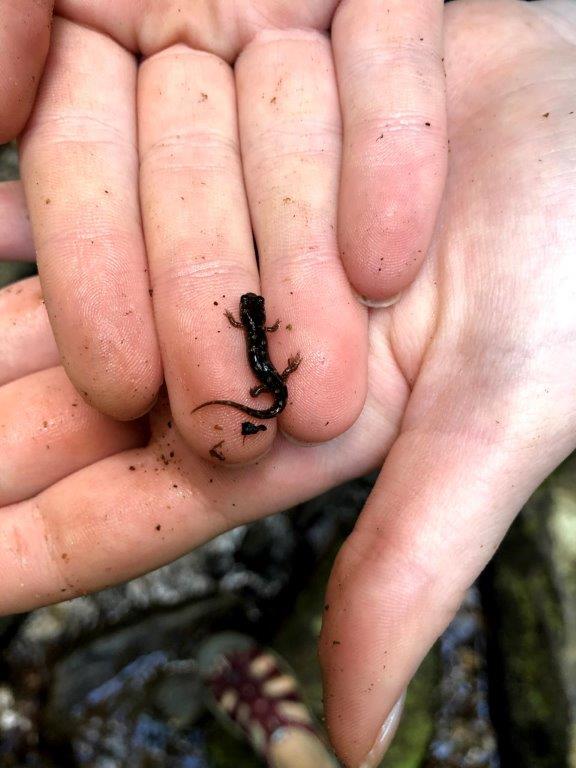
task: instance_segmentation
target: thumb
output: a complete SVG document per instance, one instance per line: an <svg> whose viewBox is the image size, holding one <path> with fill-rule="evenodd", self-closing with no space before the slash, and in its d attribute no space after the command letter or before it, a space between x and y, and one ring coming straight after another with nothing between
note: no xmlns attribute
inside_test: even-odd
<svg viewBox="0 0 576 768"><path fill-rule="evenodd" d="M404 429L390 452L377 483L354 530L338 556L329 582L320 647L324 677L326 718L333 744L348 768L378 766L395 729L401 704L396 705L425 655L452 618L468 588L492 556L515 515L536 486L570 450L551 440L548 448L537 441L534 434L521 441L515 424L501 429L498 421L489 436L485 418L464 427L455 427L454 408L442 425L434 414L416 429Z"/></svg>
<svg viewBox="0 0 576 768"><path fill-rule="evenodd" d="M22 130L31 110L49 46L51 18L54 0L20 0L16 3L12 0L0 0L0 144L16 137Z"/></svg>

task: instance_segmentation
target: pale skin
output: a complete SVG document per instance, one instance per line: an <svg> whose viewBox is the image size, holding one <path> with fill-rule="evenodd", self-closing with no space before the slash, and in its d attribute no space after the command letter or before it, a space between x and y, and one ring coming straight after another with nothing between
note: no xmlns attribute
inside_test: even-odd
<svg viewBox="0 0 576 768"><path fill-rule="evenodd" d="M213 443L213 423L222 423L228 433L238 433L238 416L222 408L192 413L198 403L217 398L249 400L243 338L227 326L223 310L237 311L239 295L253 290L265 296L271 322L280 317L283 331L270 340L272 357L282 369L290 355L302 353L301 375L293 381L289 405L279 421L281 430L300 442L324 442L346 431L362 411L367 389L367 312L352 289L374 300L387 300L411 283L428 249L444 184L447 152L442 41L443 0L302 0L298 2L209 0L60 0L56 4L52 46L33 116L21 142L21 166L46 304L65 369L85 401L117 419L135 419L150 408L165 377L174 419L189 446L205 457ZM248 442L229 440L227 461L245 463L269 451L275 436L274 425Z"/></svg>
<svg viewBox="0 0 576 768"><path fill-rule="evenodd" d="M270 453L254 465L231 471L205 463L177 432L165 397L151 411L152 437L149 443L137 424L120 424L96 412L79 398L61 367L35 278L0 296L0 347L10 364L0 395L0 505L1 611L10 613L102 587L165 563L224 530L288 506L384 463L377 485L333 568L320 646L324 673L327 722L334 746L347 766L361 765L384 721L434 640L450 620L464 592L490 558L522 504L546 475L576 447L576 288L574 255L576 243L576 97L576 8L570 0L543 0L531 4L505 0L460 0L446 7L446 59L451 153L446 194L428 258L416 280L392 308L368 311L368 393L359 418L343 435L316 447L300 447L278 436ZM302 375L302 412L289 418L314 418L305 398L311 370ZM45 370L32 374L40 352Z"/></svg>

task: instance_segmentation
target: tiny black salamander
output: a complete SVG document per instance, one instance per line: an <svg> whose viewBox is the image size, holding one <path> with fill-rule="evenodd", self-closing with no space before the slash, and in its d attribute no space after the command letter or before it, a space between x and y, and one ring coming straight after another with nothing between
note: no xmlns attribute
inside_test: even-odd
<svg viewBox="0 0 576 768"><path fill-rule="evenodd" d="M287 405L288 392L286 381L291 373L297 369L301 361L299 354L289 359L287 367L282 373L278 372L270 360L266 333L278 330L280 322L278 319L273 326L266 327L265 305L264 297L248 292L240 297L240 321L236 320L230 311L226 311L225 315L232 326L244 329L246 336L246 345L249 365L260 383L250 389L251 396L256 397L265 392L273 396L275 402L267 409L258 409L230 400L211 400L196 407L192 412L211 405L223 405L232 407L254 418L261 419L270 419L279 415ZM261 425L244 426L250 422L244 422L242 426L242 434L253 434L265 428Z"/></svg>

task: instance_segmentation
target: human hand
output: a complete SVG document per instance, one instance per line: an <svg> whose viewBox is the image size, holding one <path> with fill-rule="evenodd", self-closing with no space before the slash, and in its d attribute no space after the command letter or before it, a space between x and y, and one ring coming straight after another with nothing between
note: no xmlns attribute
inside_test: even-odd
<svg viewBox="0 0 576 768"><path fill-rule="evenodd" d="M411 282L428 246L444 180L446 147L440 1L318 0L287 5L265 0L242 3L236 16L226 13L226 3L202 2L149 3L147 12L135 3L65 0L58 3L53 45L37 107L21 146L22 172L29 204L45 298L66 371L84 398L101 410L122 420L139 416L153 404L164 372L174 418L185 441L204 457L213 443L213 410L192 414L193 407L212 398L246 399L248 373L242 334L229 328L222 310L236 310L239 295L250 290L266 295L269 320L282 319L283 329L270 340L273 358L281 368L289 356L299 351L304 362L291 382L290 404L279 421L283 431L302 442L324 442L346 431L362 410L367 387L367 311L354 297L351 284L372 298L390 297ZM227 437L228 462L251 461L268 449L274 437L274 423L248 441ZM217 419L227 434L239 432L237 414L224 409ZM332 26L332 47L320 31ZM252 228L258 244L259 269L255 260ZM138 68L134 51L141 51L146 59Z"/></svg>
<svg viewBox="0 0 576 768"><path fill-rule="evenodd" d="M367 768L378 765L400 718L401 696L418 665L457 609L467 588L489 561L519 509L539 483L576 447L576 205L573 193L576 180L576 5L562 0L525 3L512 0L470 0L446 6L448 110L451 152L446 195L426 272L390 313L388 337L392 353L412 390L403 413L401 426L370 499L332 570L321 642L326 714L332 740L348 766L357 766L375 743Z"/></svg>
<svg viewBox="0 0 576 768"><path fill-rule="evenodd" d="M575 233L573 107L576 36L576 12L568 0L545 0L531 5L509 0L463 0L448 6L448 73L452 154L448 188L430 260L412 287L393 308L370 311L369 393L361 418L345 435L321 446L302 448L280 439L270 454L251 467L231 472L202 463L168 430L169 415L156 406L152 442L144 449L133 425L114 425L76 399L60 368L32 376L0 389L2 473L1 568L5 584L0 603L3 612L21 609L110 584L161 564L220 531L298 501L379 464L388 453L379 481L350 539L336 562L329 590L321 648L325 675L327 719L334 743L348 766L358 766L426 651L450 619L466 587L488 561L520 506L546 474L574 448L576 371L573 260ZM37 295L35 315L18 308L21 295L14 290L0 299L0 346L12 360L12 379L26 371L37 347L48 347L47 322ZM32 467L36 475L25 487L23 480ZM105 442L107 459L98 446Z"/></svg>

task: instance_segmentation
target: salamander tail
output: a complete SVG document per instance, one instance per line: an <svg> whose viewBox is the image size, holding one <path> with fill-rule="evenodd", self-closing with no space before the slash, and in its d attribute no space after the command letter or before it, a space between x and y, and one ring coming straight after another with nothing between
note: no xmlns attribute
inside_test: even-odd
<svg viewBox="0 0 576 768"><path fill-rule="evenodd" d="M192 413L211 405L221 405L234 408L256 419L268 419L275 418L283 410L283 406L279 403L274 403L270 408L261 410L252 408L237 402L229 400L212 400L201 404L192 410Z"/></svg>

